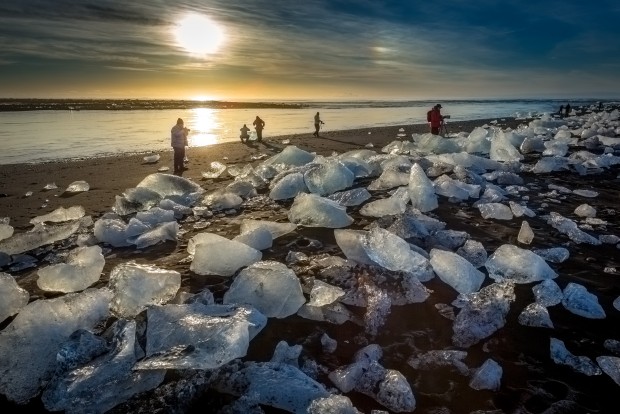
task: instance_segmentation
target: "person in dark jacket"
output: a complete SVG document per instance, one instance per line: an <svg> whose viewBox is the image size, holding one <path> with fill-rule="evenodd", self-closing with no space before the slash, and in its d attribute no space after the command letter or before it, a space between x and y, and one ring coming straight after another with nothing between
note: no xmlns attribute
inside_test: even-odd
<svg viewBox="0 0 620 414"><path fill-rule="evenodd" d="M565 108L565 117L569 117L570 115L571 107L569 103L568 103Z"/></svg>
<svg viewBox="0 0 620 414"><path fill-rule="evenodd" d="M320 118L319 112L317 112L314 117L314 121L315 131L312 136L319 137L319 132L321 124L325 124L324 123Z"/></svg>
<svg viewBox="0 0 620 414"><path fill-rule="evenodd" d="M248 142L250 137L249 134L250 129L244 124L242 128L240 128L240 133L241 131L240 138L242 143Z"/></svg>
<svg viewBox="0 0 620 414"><path fill-rule="evenodd" d="M256 118L253 122L257 135L257 141L260 142L262 141L262 130L263 130L265 126L265 122L258 116L256 116Z"/></svg>

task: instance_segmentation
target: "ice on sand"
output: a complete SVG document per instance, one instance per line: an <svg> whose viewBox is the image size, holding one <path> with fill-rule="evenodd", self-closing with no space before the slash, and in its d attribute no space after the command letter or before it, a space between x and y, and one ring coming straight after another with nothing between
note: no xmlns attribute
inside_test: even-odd
<svg viewBox="0 0 620 414"><path fill-rule="evenodd" d="M136 350L139 346L136 342L136 322L121 319L111 326L105 334L112 337L104 355L93 355L93 359L66 372L57 372L41 397L46 409L53 411L62 411L68 414L91 413L104 413L135 395L158 387L164 381L165 370L141 371L133 370L137 359Z"/></svg>
<svg viewBox="0 0 620 414"><path fill-rule="evenodd" d="M90 186L87 182L82 180L77 180L79 181L75 181L68 185L68 186L65 190L65 192L70 193L75 193L89 191L90 187Z"/></svg>
<svg viewBox="0 0 620 414"><path fill-rule="evenodd" d="M568 351L563 341L552 337L550 340L550 352L552 360L557 364L566 365L578 372L588 376L601 375L602 373L601 369L589 358L585 356L577 356Z"/></svg>
<svg viewBox="0 0 620 414"><path fill-rule="evenodd" d="M9 317L16 314L27 305L30 297L28 292L20 287L19 286L12 275L6 273L0 272L0 323Z"/></svg>
<svg viewBox="0 0 620 414"><path fill-rule="evenodd" d="M222 163L217 161L214 161L209 164L209 168L205 171L201 172L202 177L208 179L214 179L220 177L222 173L227 169L226 165Z"/></svg>
<svg viewBox="0 0 620 414"><path fill-rule="evenodd" d="M34 224L48 222L56 222L54 223L76 220L84 216L86 212L82 206L73 206L66 209L62 206L47 214L40 216L38 216L30 220L30 224Z"/></svg>
<svg viewBox="0 0 620 414"><path fill-rule="evenodd" d="M533 249L532 251L544 259L548 262L555 263L561 263L565 261L569 258L570 254L569 250L565 248L561 247L553 247L555 248L539 249Z"/></svg>
<svg viewBox="0 0 620 414"><path fill-rule="evenodd" d="M529 244L533 241L534 235L534 233L529 224L527 221L522 221L521 227L517 237L517 239L520 243Z"/></svg>
<svg viewBox="0 0 620 414"><path fill-rule="evenodd" d="M335 201L342 206L346 207L359 205L368 200L371 196L367 189L362 187L335 193L332 194L327 197L329 199Z"/></svg>
<svg viewBox="0 0 620 414"><path fill-rule="evenodd" d="M539 327L553 328L554 327L549 314L547 308L538 302L535 302L528 305L520 314L518 318L518 322L522 325L526 326Z"/></svg>
<svg viewBox="0 0 620 414"><path fill-rule="evenodd" d="M262 258L262 253L242 242L231 240L213 233L202 233L192 238L192 246L188 245L188 252L194 251L194 257L190 266L190 270L201 275L205 275L210 274L224 276L231 276L241 268L249 265L258 261Z"/></svg>
<svg viewBox="0 0 620 414"><path fill-rule="evenodd" d="M306 302L303 294L299 280L294 272L283 264L275 261L265 261L256 263L242 270L235 278L229 289L224 295L223 303L231 303L250 304L268 317L284 318L293 314Z"/></svg>
<svg viewBox="0 0 620 414"><path fill-rule="evenodd" d="M620 358L615 356L598 356L596 360L601 369L609 376L612 378L617 385L620 385Z"/></svg>
<svg viewBox="0 0 620 414"><path fill-rule="evenodd" d="M0 334L0 392L10 400L22 404L39 394L41 386L51 378L57 363L57 354L60 348L73 332L79 329L91 329L108 318L112 293L107 289L88 289L80 293L71 293L58 298L34 301L27 305Z"/></svg>
<svg viewBox="0 0 620 414"><path fill-rule="evenodd" d="M354 220L346 213L346 208L331 200L314 194L299 194L295 199L289 210L288 215L290 222L299 225L303 225L309 227L340 228L349 226Z"/></svg>
<svg viewBox="0 0 620 414"><path fill-rule="evenodd" d="M594 245L600 245L601 241L578 228L577 224L574 221L562 216L561 214L555 212L551 212L547 219L547 223L549 224L557 230L566 235L573 241L576 243L586 243Z"/></svg>
<svg viewBox="0 0 620 414"><path fill-rule="evenodd" d="M510 304L515 300L514 283L507 281L503 281L489 285L476 292L459 296L455 301L455 305L461 308L457 315L453 325L453 334L452 339L455 346L468 347L491 335L506 324L505 318L510 308Z"/></svg>
<svg viewBox="0 0 620 414"><path fill-rule="evenodd" d="M242 233L234 238L233 241L241 242L257 250L264 250L272 247L273 243L273 235L267 228L263 227L258 227L256 228L244 233Z"/></svg>
<svg viewBox="0 0 620 414"><path fill-rule="evenodd" d="M510 244L504 244L497 248L493 254L487 260L485 266L491 278L498 281L505 279L511 280L516 283L529 283L557 277L557 274L541 257L530 251Z"/></svg>
<svg viewBox="0 0 620 414"><path fill-rule="evenodd" d="M409 194L413 207L424 213L436 209L438 206L438 201L432 181L428 178L426 174L418 163L415 163L411 168L408 185Z"/></svg>
<svg viewBox="0 0 620 414"><path fill-rule="evenodd" d="M79 247L70 252L65 263L57 264L41 268L37 273L38 275L37 284L42 290L60 292L66 293L79 291L85 289L98 281L105 264L105 260L100 247L97 245L89 247Z"/></svg>
<svg viewBox="0 0 620 414"><path fill-rule="evenodd" d="M8 238L12 236L14 232L14 228L12 226L8 224L8 219L6 223L2 222L0 222L0 241Z"/></svg>
<svg viewBox="0 0 620 414"><path fill-rule="evenodd" d="M207 305L197 302L191 304L155 306L149 308L147 312L146 357L136 365L136 369L216 369L234 359L243 357L247 354L250 338L250 324L259 331L266 325L267 319L254 310L248 308L219 305ZM257 320L253 323L249 320L250 315Z"/></svg>
<svg viewBox="0 0 620 414"><path fill-rule="evenodd" d="M310 293L310 300L307 305L320 307L331 304L340 298L345 295L345 291L340 288L336 286L331 285L322 281L315 279L312 289Z"/></svg>
<svg viewBox="0 0 620 414"><path fill-rule="evenodd" d="M584 218L591 217L595 217L597 212L595 208L587 204L582 204L575 208L574 213L579 216Z"/></svg>
<svg viewBox="0 0 620 414"><path fill-rule="evenodd" d="M383 354L377 344L372 344L358 351L355 356L352 364L338 368L330 373L328 377L340 391L346 393L354 390L372 398L388 409L394 412L410 412L415 410L416 402L413 392L406 378L398 371L384 368L378 361Z"/></svg>
<svg viewBox="0 0 620 414"><path fill-rule="evenodd" d="M456 253L468 260L474 267L479 268L485 265L488 256L486 250L483 245L479 242L474 240L469 239L460 247L459 247Z"/></svg>
<svg viewBox="0 0 620 414"><path fill-rule="evenodd" d="M325 398L320 398L313 400L307 410L307 414L361 414L361 412L356 409L349 398L345 396L336 394L333 394Z"/></svg>
<svg viewBox="0 0 620 414"><path fill-rule="evenodd" d="M148 230L141 234L132 241L138 249L143 249L150 246L155 245L161 242L169 241L176 241L179 229L179 225L176 221L166 222L158 225L154 228Z"/></svg>
<svg viewBox="0 0 620 414"><path fill-rule="evenodd" d="M368 232L362 240L362 246L368 257L377 264L391 271L400 271L414 275L422 282L430 280L434 275L429 260L411 249L405 240L386 230L378 227L375 227Z"/></svg>
<svg viewBox="0 0 620 414"><path fill-rule="evenodd" d="M535 297L535 301L545 307L553 306L561 303L564 296L562 291L555 281L548 279L532 287L533 292Z"/></svg>
<svg viewBox="0 0 620 414"><path fill-rule="evenodd" d="M379 177L368 185L367 189L372 191L381 190L387 190L396 187L407 185L409 181L409 172L405 172L401 171L398 167L391 167L389 168L385 168Z"/></svg>
<svg viewBox="0 0 620 414"><path fill-rule="evenodd" d="M271 221L265 220L243 219L240 226L240 234L246 233L256 228L264 228L268 230L272 233L273 239L276 239L295 230L297 226L292 223L282 223Z"/></svg>
<svg viewBox="0 0 620 414"><path fill-rule="evenodd" d="M511 210L515 217L521 217L525 215L529 217L535 217L536 215L533 211L524 205L519 204L513 201L509 201L509 205Z"/></svg>
<svg viewBox="0 0 620 414"><path fill-rule="evenodd" d="M292 144L286 147L279 153L263 161L262 165L273 165L282 164L290 166L301 166L306 164L314 160L315 157L316 156L306 151L302 150Z"/></svg>
<svg viewBox="0 0 620 414"><path fill-rule="evenodd" d="M575 314L585 318L596 319L604 319L606 316L605 312L600 305L596 296L588 291L584 286L571 282L564 288L562 304L566 309Z"/></svg>
<svg viewBox="0 0 620 414"><path fill-rule="evenodd" d="M108 244L115 247L129 246L132 244L128 239L128 233L127 235L128 226L121 218L102 218L95 221L93 231L96 238L99 242ZM142 230L146 231L148 227L142 223Z"/></svg>
<svg viewBox="0 0 620 414"><path fill-rule="evenodd" d="M364 216L375 217L383 217L385 216L403 214L406 210L406 202L398 197L388 197L382 199L376 200L366 204L360 209L360 214Z"/></svg>
<svg viewBox="0 0 620 414"><path fill-rule="evenodd" d="M307 185L301 172L296 172L294 173L288 174L277 181L272 182L271 189L269 197L274 200L281 200L293 198L299 194L309 192Z"/></svg>
<svg viewBox="0 0 620 414"><path fill-rule="evenodd" d="M500 388L503 371L502 367L497 362L492 359L487 359L472 375L469 385L472 388L478 390L489 390L496 391Z"/></svg>
<svg viewBox="0 0 620 414"><path fill-rule="evenodd" d="M349 260L362 264L370 264L374 265L375 263L368 255L365 250L362 243L366 236L368 231L356 230L338 229L334 231L335 240L344 254Z"/></svg>
<svg viewBox="0 0 620 414"><path fill-rule="evenodd" d="M481 216L485 219L510 220L513 218L513 214L511 208L501 203L484 203L482 204L478 204L478 208L481 212Z"/></svg>
<svg viewBox="0 0 620 414"><path fill-rule="evenodd" d="M117 265L111 270L109 280L109 287L114 293L111 308L116 315L129 318L134 317L151 305L166 303L174 298L181 285L181 277L178 272L159 268L149 265L142 265L132 262Z"/></svg>
<svg viewBox="0 0 620 414"><path fill-rule="evenodd" d="M452 367L458 371L460 375L468 376L470 372L469 368L463 360L467 357L467 352L459 350L430 350L430 351L410 357L407 362L410 366L417 370L433 370L440 367Z"/></svg>
<svg viewBox="0 0 620 414"><path fill-rule="evenodd" d="M14 255L26 252L42 246L66 239L78 231L81 225L80 220L76 221L57 225L36 224L29 232L15 234L8 238L0 241L0 251L10 255Z"/></svg>
<svg viewBox="0 0 620 414"><path fill-rule="evenodd" d="M457 254L448 251L437 249L432 249L430 253L430 263L435 273L440 279L453 288L459 293L471 293L479 290L486 276L474 267L469 261Z"/></svg>
<svg viewBox="0 0 620 414"><path fill-rule="evenodd" d="M355 177L353 173L339 161L329 160L328 161L314 165L307 170L304 174L304 180L310 192L323 196L328 195L347 188L352 185Z"/></svg>
<svg viewBox="0 0 620 414"><path fill-rule="evenodd" d="M154 173L144 178L136 187L140 188L142 187L147 188L158 193L163 197L177 195L181 196L193 193L203 193L204 189L197 184L185 178L175 175L158 173Z"/></svg>

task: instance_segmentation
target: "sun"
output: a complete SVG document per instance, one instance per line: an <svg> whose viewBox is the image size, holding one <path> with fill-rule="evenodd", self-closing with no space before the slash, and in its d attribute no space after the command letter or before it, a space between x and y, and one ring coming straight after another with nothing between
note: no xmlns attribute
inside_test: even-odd
<svg viewBox="0 0 620 414"><path fill-rule="evenodd" d="M224 40L224 32L222 28L206 16L200 14L192 13L182 17L173 30L177 43L184 49L191 54L199 56L203 56L215 53L221 46Z"/></svg>

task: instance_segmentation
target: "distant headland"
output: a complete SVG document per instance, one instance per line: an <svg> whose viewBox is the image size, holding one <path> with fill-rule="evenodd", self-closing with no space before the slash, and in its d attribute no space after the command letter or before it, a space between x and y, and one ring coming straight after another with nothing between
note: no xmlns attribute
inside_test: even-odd
<svg viewBox="0 0 620 414"><path fill-rule="evenodd" d="M134 99L32 99L0 98L0 112L19 111L48 110L152 110L179 109L207 108L220 109L243 109L262 108L299 109L304 108L305 104L295 103L269 102L242 102L220 101L174 100Z"/></svg>

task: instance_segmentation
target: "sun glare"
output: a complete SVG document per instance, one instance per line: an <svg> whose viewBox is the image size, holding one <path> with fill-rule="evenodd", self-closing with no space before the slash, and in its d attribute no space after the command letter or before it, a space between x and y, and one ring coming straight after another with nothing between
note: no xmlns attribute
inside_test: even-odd
<svg viewBox="0 0 620 414"><path fill-rule="evenodd" d="M184 49L191 54L199 56L203 56L214 53L219 49L224 40L224 33L222 28L206 16L193 13L185 16L174 26L174 33L177 43Z"/></svg>

